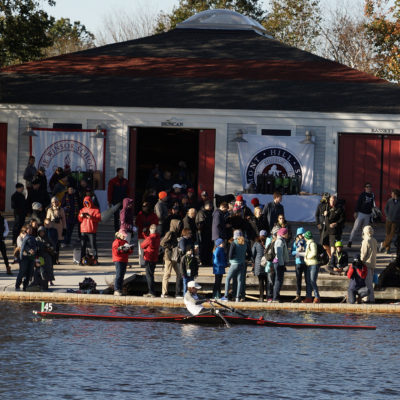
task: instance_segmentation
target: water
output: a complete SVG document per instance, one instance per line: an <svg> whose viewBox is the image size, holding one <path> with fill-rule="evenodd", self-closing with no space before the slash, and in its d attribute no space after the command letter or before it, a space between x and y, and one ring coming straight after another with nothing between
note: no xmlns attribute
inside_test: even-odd
<svg viewBox="0 0 400 400"><path fill-rule="evenodd" d="M321 399L400 399L400 383L398 379L400 320L398 316L321 314L282 312L263 313L265 318L283 321L377 325L378 329L373 331L305 330L236 326L231 328L148 322L114 322L71 319L41 320L33 316L32 310L39 309L39 303L8 303L1 303L0 320L0 398L29 399L189 399ZM184 310L157 310L135 307L83 306L55 304L56 312L115 313L126 315L150 314L155 315L179 312Z"/></svg>

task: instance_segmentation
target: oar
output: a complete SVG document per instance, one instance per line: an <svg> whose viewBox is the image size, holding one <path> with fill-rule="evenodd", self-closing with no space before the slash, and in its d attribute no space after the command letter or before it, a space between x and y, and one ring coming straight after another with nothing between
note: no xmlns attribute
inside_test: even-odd
<svg viewBox="0 0 400 400"><path fill-rule="evenodd" d="M220 314L219 310L215 310L215 315L222 319L225 324L227 328L231 328L231 325L222 314Z"/></svg>
<svg viewBox="0 0 400 400"><path fill-rule="evenodd" d="M234 312L243 317L248 318L248 315L245 314L232 307L230 307L224 304L219 302L216 300L212 300L210 301L218 305L231 311L232 312Z"/></svg>

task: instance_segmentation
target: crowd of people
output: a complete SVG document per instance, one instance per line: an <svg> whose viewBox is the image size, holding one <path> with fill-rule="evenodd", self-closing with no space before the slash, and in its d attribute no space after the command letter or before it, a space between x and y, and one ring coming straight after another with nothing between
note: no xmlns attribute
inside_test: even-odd
<svg viewBox="0 0 400 400"><path fill-rule="evenodd" d="M186 164L180 165L179 174L174 178L171 173L161 173L158 166L151 173L139 212L134 213L134 200L128 196L128 183L122 168L118 168L115 177L109 181L107 195L109 207L113 207L115 239L112 245L112 258L116 268L114 295L123 295L122 285L127 266L137 240L139 263L145 269L148 291L144 296L155 297L154 270L160 259L164 264L161 297L169 297L168 282L173 270L176 274L175 297L182 297L187 291L190 282L194 281L201 266L212 266L215 277L213 299L244 301L246 296L246 276L249 266L259 281L259 301L280 302L280 294L290 257L294 258L297 290L294 302L319 303L318 275L323 264L324 271L334 275L347 275L350 280L348 301L353 302L358 297L366 297L366 302L374 302L373 280L378 248L370 222L375 206L371 185L367 182L355 209L355 221L347 247L350 248L358 232L362 230L361 252L350 262L341 240L345 217L344 207L334 195L324 194L315 214L319 238L303 227L297 228L295 235L285 216L281 192L273 192L273 201L262 206L256 196L251 200L252 211L240 194L230 202L221 201L216 205L205 190L198 199L190 182ZM48 184L43 167L36 170L34 157L30 157L24 176L25 184L17 183L16 190L11 199L14 212L14 224L12 232L12 242L14 246L14 263L20 264L15 288L26 290L29 285L35 285L44 290L54 283L53 265L59 263L60 250L70 246L75 226L80 242L79 264L99 265L96 235L101 216L97 199L92 189L83 177L78 183L67 168L57 168ZM400 211L399 192L394 189L386 207L386 238L379 248L387 252L400 224ZM12 274L3 241L9 230L7 220L0 215L0 247L8 274ZM306 284L305 297L301 293L303 279ZM225 274L224 292L222 283Z"/></svg>

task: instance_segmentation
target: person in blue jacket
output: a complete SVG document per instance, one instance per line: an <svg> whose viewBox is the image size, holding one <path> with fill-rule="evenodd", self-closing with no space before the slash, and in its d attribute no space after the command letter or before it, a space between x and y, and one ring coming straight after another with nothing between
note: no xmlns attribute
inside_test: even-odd
<svg viewBox="0 0 400 400"><path fill-rule="evenodd" d="M296 237L293 243L292 250L292 255L295 256L295 262L296 282L297 288L296 292L296 296L292 302L301 302L301 289L302 279L303 273L305 278L306 266L304 261L304 257L299 254L305 252L306 244L304 237L305 230L303 227L299 227L296 233Z"/></svg>
<svg viewBox="0 0 400 400"><path fill-rule="evenodd" d="M213 254L213 273L215 276L215 281L213 291L213 299L221 299L221 285L224 272L225 274L225 269L227 265L227 260L224 247L224 241L222 238L218 238L215 242L215 248Z"/></svg>

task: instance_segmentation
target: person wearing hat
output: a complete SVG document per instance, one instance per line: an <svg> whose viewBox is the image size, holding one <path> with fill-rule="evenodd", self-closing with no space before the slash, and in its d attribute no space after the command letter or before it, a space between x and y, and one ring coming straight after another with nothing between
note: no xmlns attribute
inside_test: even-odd
<svg viewBox="0 0 400 400"><path fill-rule="evenodd" d="M341 241L337 241L336 243L335 241L335 250L332 255L329 262L328 267L329 270L331 275L342 275L342 274L347 272L349 267L348 266L348 254L347 252L343 250L343 245Z"/></svg>
<svg viewBox="0 0 400 400"><path fill-rule="evenodd" d="M251 199L251 205L252 203L254 210L256 207L260 207L261 209L261 211L264 207L265 206L259 203L259 199L256 197L255 197Z"/></svg>
<svg viewBox="0 0 400 400"><path fill-rule="evenodd" d="M360 257L361 261L367 266L367 275L365 281L367 287L369 291L367 303L375 303L374 291L373 284L373 279L376 266L376 258L378 246L376 239L373 237L374 233L374 229L369 225L368 225L363 228L363 239L361 244Z"/></svg>
<svg viewBox="0 0 400 400"><path fill-rule="evenodd" d="M184 303L187 309L191 314L195 316L200 314L204 307L203 308L202 304L209 301L208 299L204 299L200 298L197 292L201 287L200 285L193 280L189 282L188 283L188 289L184 296Z"/></svg>
<svg viewBox="0 0 400 400"><path fill-rule="evenodd" d="M41 203L37 202L34 202L32 205L32 209L31 220L36 220L39 225L42 224L43 224L45 217L45 212Z"/></svg>
<svg viewBox="0 0 400 400"><path fill-rule="evenodd" d="M303 301L303 303L320 303L320 297L317 284L318 273L319 269L318 256L318 249L317 245L313 239L313 235L310 231L306 231L304 235L307 244L306 245L304 260L307 267L306 270L306 297ZM312 295L312 291L314 291L314 300L313 302Z"/></svg>
<svg viewBox="0 0 400 400"><path fill-rule="evenodd" d="M249 208L246 205L242 195L237 195L236 198L233 209L233 213L237 215L240 215L243 220L247 220L251 218L253 214Z"/></svg>
<svg viewBox="0 0 400 400"><path fill-rule="evenodd" d="M252 257L254 265L254 275L258 277L259 285L259 302L264 302L264 291L266 299L268 295L267 291L268 283L268 279L267 274L265 270L265 267L261 265L261 260L264 255L265 251L265 245L267 234L266 230L261 230L259 234L255 239L255 241L252 247Z"/></svg>
<svg viewBox="0 0 400 400"><path fill-rule="evenodd" d="M277 233L277 238L274 245L275 257L273 261L273 265L275 273L275 277L273 293L273 298L272 302L279 302L280 292L283 283L284 277L285 268L289 260L289 256L287 246L288 228L280 228Z"/></svg>
<svg viewBox="0 0 400 400"><path fill-rule="evenodd" d="M292 255L295 256L295 261L296 283L296 296L292 302L301 302L301 291L302 279L304 273L304 279L305 279L306 273L306 266L304 261L304 257L300 253L304 253L306 246L306 242L304 238L305 229L303 227L299 227L296 233L296 237L293 243L292 250Z"/></svg>
<svg viewBox="0 0 400 400"><path fill-rule="evenodd" d="M116 275L114 285L114 296L121 296L122 292L122 287L124 278L126 271L129 256L133 251L132 246L131 248L126 240L126 233L120 229L115 235L115 239L112 245L112 261L114 262L116 270Z"/></svg>
<svg viewBox="0 0 400 400"><path fill-rule="evenodd" d="M175 203L180 204L183 195L182 192L182 187L181 185L176 183L172 187L173 190L172 191L169 195L169 199L170 205L174 205Z"/></svg>
<svg viewBox="0 0 400 400"><path fill-rule="evenodd" d="M358 297L358 302L361 303L362 298L368 296L369 290L367 287L365 279L366 279L368 272L367 266L363 263L359 253L354 258L352 263L347 271L347 275L350 280L348 290L347 302L350 304L354 304L356 301L356 297Z"/></svg>
<svg viewBox="0 0 400 400"><path fill-rule="evenodd" d="M221 299L221 285L223 276L225 272L225 269L228 263L226 258L226 254L224 248L224 239L218 238L215 242L215 248L213 252L213 273L215 276L215 280L213 290L213 299Z"/></svg>
<svg viewBox="0 0 400 400"><path fill-rule="evenodd" d="M161 191L158 195L159 200L158 201L155 206L154 210L158 218L158 231L161 236L165 234L169 227L165 226L167 221L168 215L168 204L167 206L168 199L168 195L166 191Z"/></svg>
<svg viewBox="0 0 400 400"><path fill-rule="evenodd" d="M247 245L243 233L239 230L235 230L233 236L233 240L230 246L229 251L229 259L230 267L226 278L225 287L225 296L220 300L226 301L228 300L230 285L230 281L233 280L237 282L236 289L236 293L233 293L235 297L235 302L244 301L243 295L244 291L246 268L246 261Z"/></svg>

